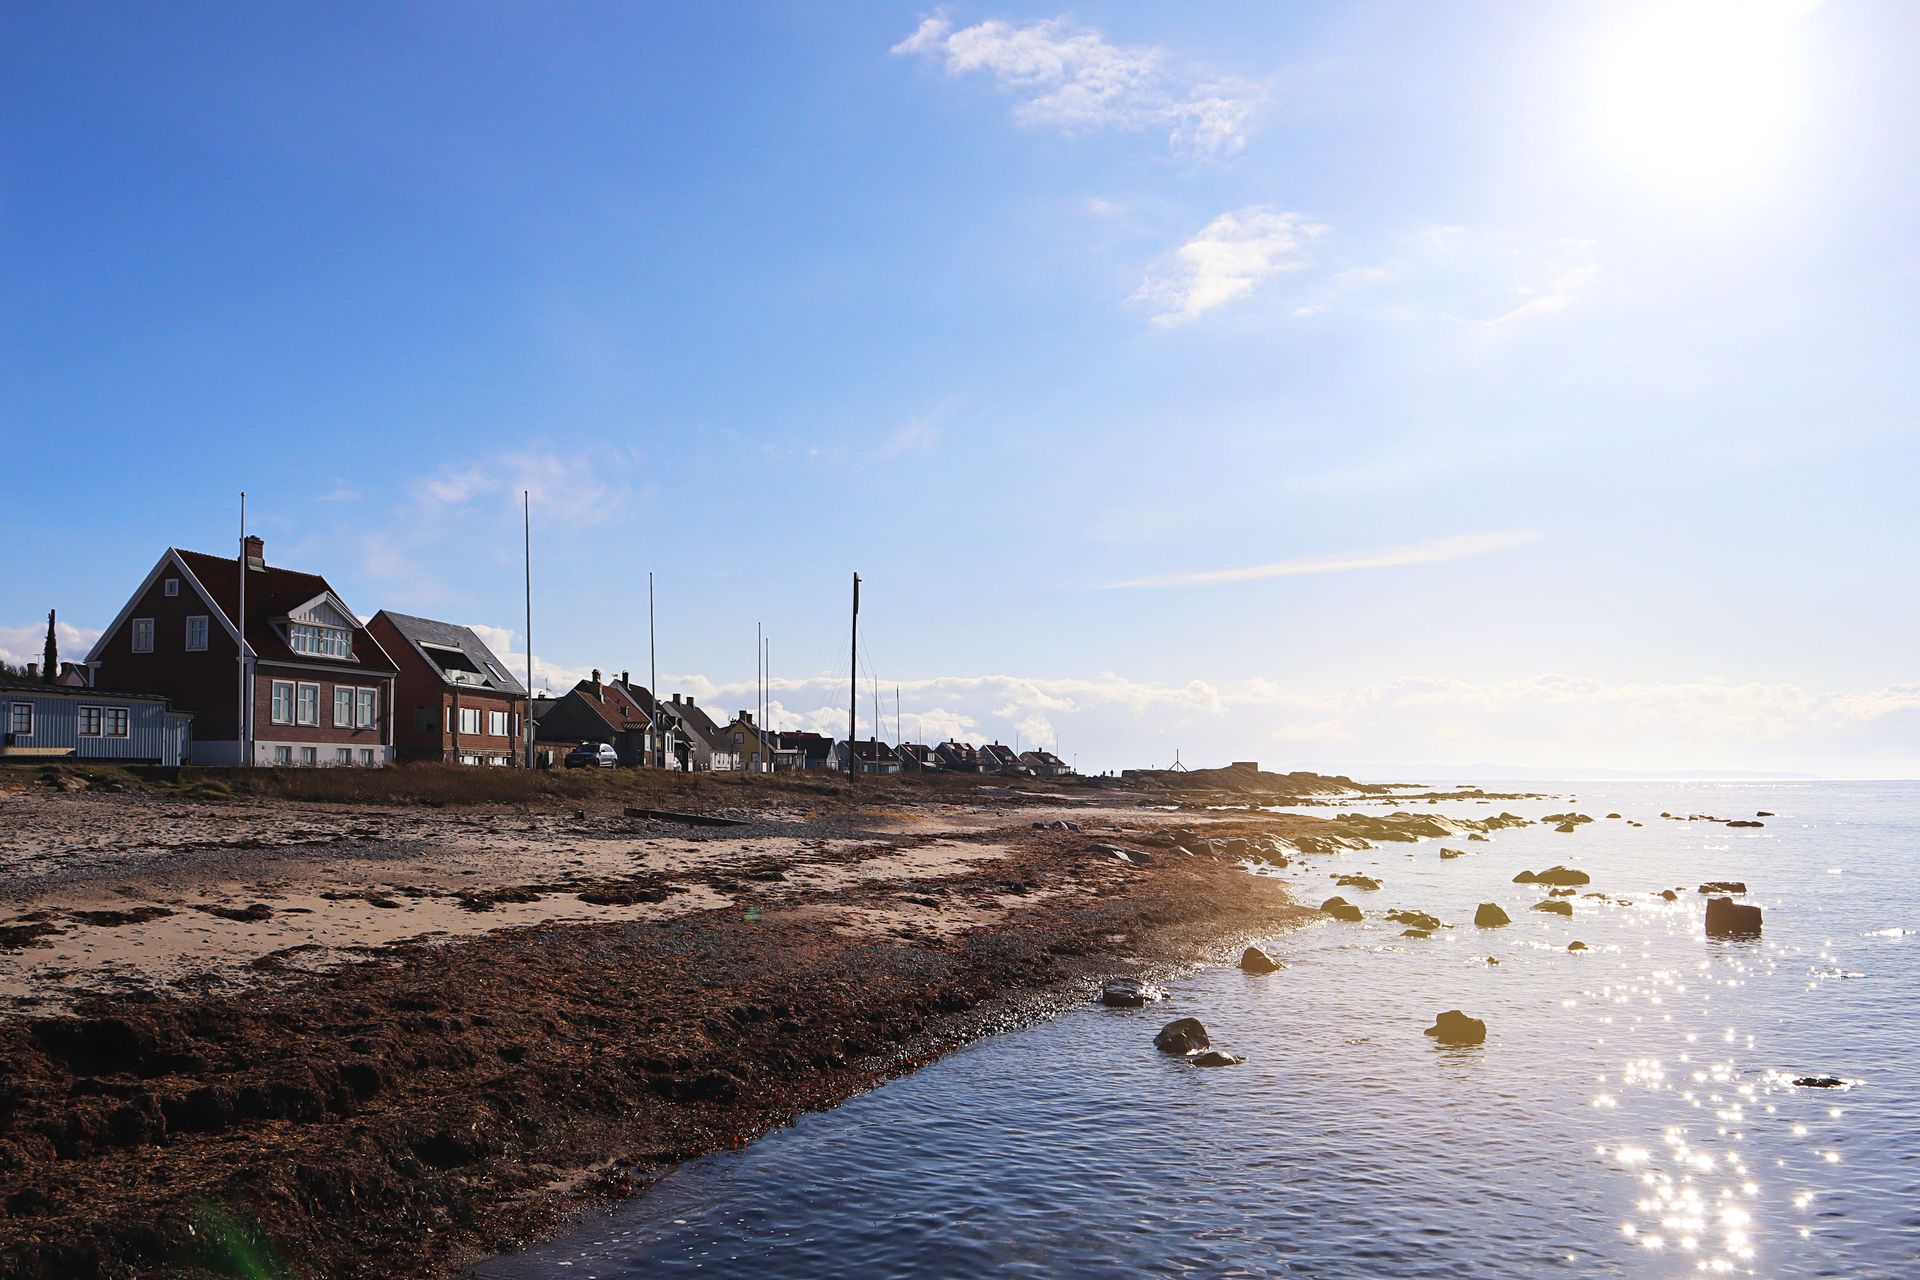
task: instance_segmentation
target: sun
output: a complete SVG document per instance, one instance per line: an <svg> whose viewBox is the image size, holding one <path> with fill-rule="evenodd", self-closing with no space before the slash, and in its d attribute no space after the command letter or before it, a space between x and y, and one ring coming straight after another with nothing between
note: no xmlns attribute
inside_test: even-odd
<svg viewBox="0 0 1920 1280"><path fill-rule="evenodd" d="M1591 129L1598 155L1609 167L1677 192L1722 190L1776 170L1803 114L1802 18L1810 5L1792 0L1681 0L1640 8L1617 8L1618 25L1601 39L1593 61Z"/></svg>

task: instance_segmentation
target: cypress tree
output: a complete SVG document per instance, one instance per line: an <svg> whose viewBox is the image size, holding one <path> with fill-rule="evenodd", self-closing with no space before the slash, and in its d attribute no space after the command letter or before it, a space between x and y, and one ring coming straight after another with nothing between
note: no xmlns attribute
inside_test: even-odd
<svg viewBox="0 0 1920 1280"><path fill-rule="evenodd" d="M42 676L44 681L51 683L56 680L58 655L55 632L55 611L50 609L43 658Z"/></svg>

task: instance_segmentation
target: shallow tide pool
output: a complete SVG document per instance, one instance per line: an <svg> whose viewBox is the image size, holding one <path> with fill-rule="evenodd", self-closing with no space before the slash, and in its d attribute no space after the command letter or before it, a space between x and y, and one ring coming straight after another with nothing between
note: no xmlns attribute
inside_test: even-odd
<svg viewBox="0 0 1920 1280"><path fill-rule="evenodd" d="M479 1268L491 1280L560 1276L609 1280L679 1274L779 1276L1593 1276L1920 1277L1920 787L1917 783L1616 784L1563 785L1550 800L1403 806L1458 817L1579 811L1596 819L1568 835L1540 826L1302 860L1283 873L1310 903L1339 892L1366 911L1364 924L1320 923L1270 940L1285 970L1259 978L1217 967L1174 980L1167 1003L1137 1012L1091 1008L980 1043L745 1148L690 1162L634 1201L583 1220L557 1241ZM1707 940L1701 881L1743 879L1767 917L1759 940ZM1191 1015L1246 1064L1207 1071L1154 1051L1151 1038L1166 1020ZM1548 895L1511 877L1559 862L1591 873L1567 919L1529 909ZM1488 1021L1486 1045L1446 1049L1421 1033L1438 1011L1454 1007ZM1429 911L1451 926L1422 941L1379 917L1394 907ZM1661 812L1748 818L1770 810L1760 830L1661 819ZM1480 901L1502 904L1514 923L1484 930L1470 923ZM1378 892L1334 887L1333 872L1375 875ZM1846 1088L1795 1087L1810 1075L1841 1077Z"/></svg>

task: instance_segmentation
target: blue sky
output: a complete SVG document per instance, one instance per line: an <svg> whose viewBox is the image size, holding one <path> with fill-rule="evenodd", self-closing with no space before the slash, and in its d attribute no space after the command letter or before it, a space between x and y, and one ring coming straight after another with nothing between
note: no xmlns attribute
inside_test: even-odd
<svg viewBox="0 0 1920 1280"><path fill-rule="evenodd" d="M271 560L325 573L363 615L385 606L494 628L501 649L521 652L519 491L534 492L537 658L549 678L646 664L646 572L658 576L663 684L749 707L755 622L770 630L780 714L791 724L844 723L846 582L863 573L872 678L901 692L907 736L1051 741L1089 768L1234 758L1365 770L1388 762L1920 773L1916 383L1916 10L1904 4L1709 4L1657 10L1624 5L800 6L12 6L0 21L0 426L9 456L0 652L37 657L45 609L58 606L75 656L165 547L229 548L242 487Z"/></svg>

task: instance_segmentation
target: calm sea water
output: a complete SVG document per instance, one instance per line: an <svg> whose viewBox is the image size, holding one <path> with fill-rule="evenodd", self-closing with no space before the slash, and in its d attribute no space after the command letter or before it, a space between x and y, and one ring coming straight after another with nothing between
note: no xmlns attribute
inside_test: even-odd
<svg viewBox="0 0 1920 1280"><path fill-rule="evenodd" d="M1365 925L1318 924L1273 940L1286 971L1258 978L1216 968L1174 981L1169 1003L1139 1012L1092 1008L981 1043L741 1150L690 1162L648 1193L542 1247L482 1267L484 1277L823 1276L1593 1276L1920 1277L1920 784L1568 784L1555 801L1418 807L1424 813L1623 813L1566 835L1541 826L1313 860L1288 872L1312 901L1333 892L1329 872L1367 871L1384 881L1380 892L1339 891L1369 911ZM1743 878L1767 914L1762 941L1708 941L1698 882ZM1592 873L1591 889L1634 899L1631 907L1578 896L1571 920L1527 910L1545 895L1510 878L1560 861ZM1153 1032L1179 1015L1197 1015L1246 1065L1205 1071L1154 1051ZM1457 1007L1489 1022L1484 1047L1444 1049L1420 1033L1437 1011ZM1420 942L1375 917L1391 907L1423 908L1455 926ZM1661 820L1660 811L1744 817L1773 810L1761 831ZM1515 923L1491 932L1470 924L1479 901L1501 902ZM1857 1083L1844 1090L1793 1087L1801 1074L1833 1074ZM1685 884L1675 905L1654 895Z"/></svg>

